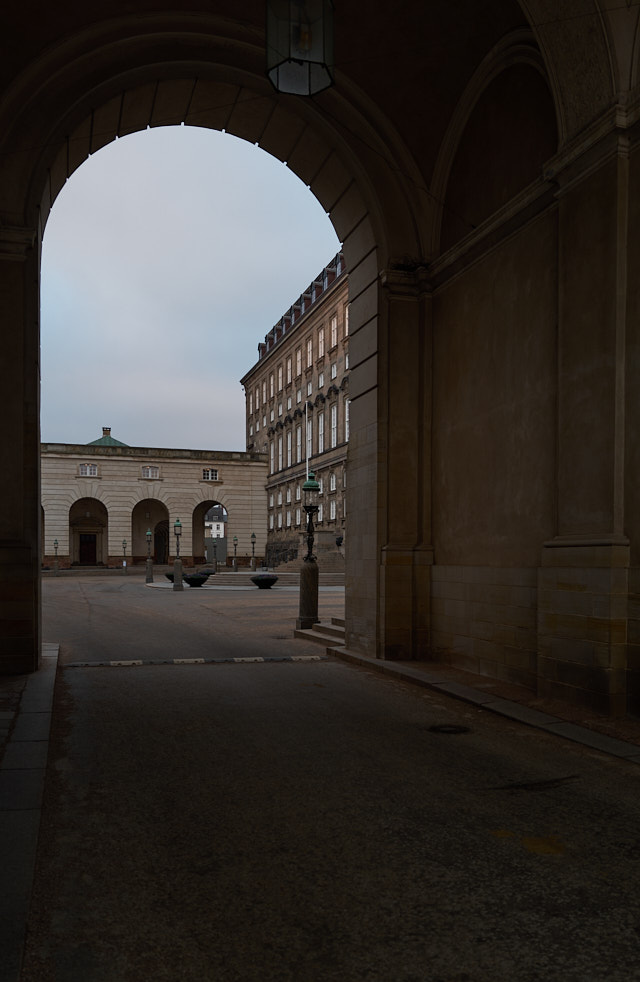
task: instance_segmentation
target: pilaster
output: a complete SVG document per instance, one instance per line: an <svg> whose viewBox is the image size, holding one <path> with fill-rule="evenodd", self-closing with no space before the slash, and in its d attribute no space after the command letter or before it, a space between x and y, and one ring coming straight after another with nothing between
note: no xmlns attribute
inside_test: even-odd
<svg viewBox="0 0 640 982"><path fill-rule="evenodd" d="M0 226L0 317L3 327L3 356L0 362L0 388L3 394L3 406L0 415L0 466L5 477L0 494L0 670L0 674L21 674L37 670L40 660L40 611L39 398L39 336L38 327L39 305L38 246L34 229Z"/></svg>

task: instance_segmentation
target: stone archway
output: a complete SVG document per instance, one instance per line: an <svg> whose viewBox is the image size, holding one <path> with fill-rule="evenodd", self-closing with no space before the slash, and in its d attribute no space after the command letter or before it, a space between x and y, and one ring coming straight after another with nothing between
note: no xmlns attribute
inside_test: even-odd
<svg viewBox="0 0 640 982"><path fill-rule="evenodd" d="M147 498L138 502L133 509L131 519L131 551L132 563L143 563L147 557L147 528L152 532L152 558L155 563L163 564L168 562L168 527L169 513L167 508L163 502L154 498Z"/></svg>
<svg viewBox="0 0 640 982"><path fill-rule="evenodd" d="M77 500L71 507L69 513L69 530L70 562L72 566L89 566L106 565L108 560L108 513L104 504L97 499L85 497Z"/></svg>

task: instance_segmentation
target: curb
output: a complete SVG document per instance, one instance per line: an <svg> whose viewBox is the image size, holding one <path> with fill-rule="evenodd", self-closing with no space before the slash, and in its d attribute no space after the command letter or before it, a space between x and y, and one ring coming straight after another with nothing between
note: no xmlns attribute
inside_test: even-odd
<svg viewBox="0 0 640 982"><path fill-rule="evenodd" d="M0 867L3 871L3 889L0 895L0 982L19 982L29 904L33 882L48 752L54 688L58 658L58 644L42 644L42 667L27 678L0 767Z"/></svg>
<svg viewBox="0 0 640 982"><path fill-rule="evenodd" d="M302 655L300 656L288 656L229 658L190 658L135 660L117 660L93 662L73 662L63 665L64 669L77 668L126 667L135 667L151 665L189 665L212 664L244 664L282 662L314 662L327 660L325 655Z"/></svg>
<svg viewBox="0 0 640 982"><path fill-rule="evenodd" d="M373 658L353 652L343 647L327 647L326 654L389 676L440 692L520 723L526 724L608 755L640 765L640 747L553 716L519 703L479 691L469 686L443 679L438 673L413 669L405 665Z"/></svg>

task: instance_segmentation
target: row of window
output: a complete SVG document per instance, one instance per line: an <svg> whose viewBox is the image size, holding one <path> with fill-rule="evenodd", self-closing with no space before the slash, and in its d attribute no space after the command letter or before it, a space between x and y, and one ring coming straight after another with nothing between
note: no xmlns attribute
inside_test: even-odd
<svg viewBox="0 0 640 982"><path fill-rule="evenodd" d="M78 476L94 477L98 477L98 465L94 463L83 463L79 465ZM148 465L141 466L141 478L152 480L160 478L160 466ZM214 468L203 468L202 473L202 480L209 481L218 481L218 470Z"/></svg>
<svg viewBox="0 0 640 982"><path fill-rule="evenodd" d="M299 506L294 509L286 509L284 513L281 511L276 514L271 513L269 516L269 530L296 527L301 527L303 522L302 510ZM329 503L327 519L330 521L335 521L338 514L338 504L336 499L332 499ZM325 520L324 506L321 502L318 507L318 511L315 520L316 524L322 524ZM346 514L346 500L343 504L343 514Z"/></svg>
<svg viewBox="0 0 640 982"><path fill-rule="evenodd" d="M283 491L281 488L276 492L269 493L269 508L273 508L276 504L279 508L283 503L290 504L292 500L292 489L289 485L285 490L283 500ZM329 474L329 492L335 492L337 489L337 477L334 471ZM302 496L302 487L300 483L297 483L293 490L295 501L300 501ZM318 476L317 480L319 487L319 495L324 494L324 489L323 476ZM346 468L343 472L342 488L346 488Z"/></svg>
<svg viewBox="0 0 640 982"><path fill-rule="evenodd" d="M286 361L278 365L275 372L271 372L268 377L263 380L261 386L257 385L254 390L249 392L248 397L250 414L260 409L260 395L262 395L262 405L275 396L276 389L280 393L286 385L291 384L293 379L301 376L303 369L303 354L306 349L306 368L312 367L314 362L314 346L313 335L309 335L304 344L297 347L293 355L287 357ZM337 313L330 319L329 332L329 351L333 350L338 344L338 326ZM325 354L325 327L320 327L317 332L317 358L323 358ZM345 306L344 337L348 337L348 306ZM331 379L335 378L337 374L337 364L335 360L331 365ZM318 383L320 388L324 385L324 373L320 373L323 381ZM345 368L348 368L348 355L346 359Z"/></svg>
<svg viewBox="0 0 640 982"><path fill-rule="evenodd" d="M305 459L335 448L339 443L338 420L338 404L332 404L329 410L328 433L325 424L326 412L320 411L315 413L315 450L314 446L314 419L309 417L306 422L306 443L303 448L303 423L299 424L269 443L270 467L270 474L302 462L304 453ZM349 441L349 400L344 400L343 433L345 443Z"/></svg>
<svg viewBox="0 0 640 982"><path fill-rule="evenodd" d="M249 422L249 428L248 432L250 437L259 432L261 427L265 428L267 425L267 417L270 423L275 422L276 412L275 408L271 408L269 412L269 417L265 412L262 417L262 424L259 416L256 416L255 422ZM280 419L283 415L285 404L287 411L291 411L293 403L292 397L288 396L286 403L280 402L277 405L277 415ZM307 397L313 396L313 384L309 380L306 391ZM302 389L298 389L296 395L296 405L302 404ZM324 386L324 378L319 384L320 389ZM332 379L336 377L332 372Z"/></svg>

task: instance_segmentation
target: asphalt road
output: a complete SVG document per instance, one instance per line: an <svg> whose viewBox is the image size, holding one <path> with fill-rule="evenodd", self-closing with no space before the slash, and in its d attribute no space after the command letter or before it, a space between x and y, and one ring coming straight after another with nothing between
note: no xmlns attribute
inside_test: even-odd
<svg viewBox="0 0 640 982"><path fill-rule="evenodd" d="M640 979L640 769L422 689L331 659L320 662L275 662L262 664L148 665L131 668L62 668L58 685L39 856L22 982L258 982L633 982ZM233 616L234 598L181 597L179 606L138 595L130 608L122 599L133 586L107 593L86 584L78 609L54 602L45 583L45 630L63 630L70 652L108 650L110 637L126 636L127 616L163 637L185 630L185 607L213 603L218 625ZM243 613L243 651L256 653L276 627L261 631L259 614ZM88 624L103 640L82 641ZM75 627L83 603L87 610L82 631ZM283 614L291 601L282 594Z"/></svg>

